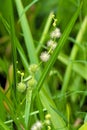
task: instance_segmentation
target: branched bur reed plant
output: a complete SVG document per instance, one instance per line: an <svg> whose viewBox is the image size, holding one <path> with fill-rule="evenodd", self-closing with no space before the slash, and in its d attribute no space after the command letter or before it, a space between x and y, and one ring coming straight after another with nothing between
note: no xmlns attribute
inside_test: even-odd
<svg viewBox="0 0 87 130"><path fill-rule="evenodd" d="M46 51L42 52L41 53L40 57L41 61L38 65L36 64L31 64L29 67L29 76L25 79L23 79L24 75L24 73L19 71L18 70L18 74L22 75L21 76L21 80L19 84L18 82L17 88L18 92L23 93L25 90L26 92L26 100L25 115L24 113L25 117L25 122L26 126L28 125L29 117L29 113L31 105L30 103L32 102L33 88L34 90L37 84L37 80L35 76L35 75L38 71L39 68L43 62L47 62L50 58L57 45L57 41L56 43L57 38L60 38L61 34L60 29L58 28L56 28L56 23L57 19L54 18L54 15L52 15L53 21L54 19L53 26L55 27L53 31L50 34L50 40L48 41L46 46L45 47ZM48 125L47 128L49 130L51 129L50 125L50 121L48 120L45 120L45 122L41 123L39 121L35 123L36 124L32 126L31 129L32 130L36 130L40 129L44 127L44 125ZM48 116L46 114L46 119L47 119ZM23 102L22 100L22 102L21 105Z"/></svg>
<svg viewBox="0 0 87 130"><path fill-rule="evenodd" d="M75 23L75 22L79 15L82 6L82 2L75 13L72 17L67 26L62 34L60 30L57 26L57 20L54 15L52 11L48 18L41 37L37 47L35 47L34 42L28 22L25 14L28 9L36 2L38 2L38 0L34 0L31 4L24 8L21 0L15 0L15 4L18 12L19 19L18 23L20 24L22 31L24 40L24 44L26 48L27 53L27 57L26 54L20 42L15 33L14 23L14 19L12 1L8 0L11 8L10 12L9 19L7 22L2 15L0 15L0 19L2 22L7 31L11 41L12 52L13 68L12 67L10 71L14 73L7 79L10 81L10 77L12 78L13 76L13 80L9 83L8 87L4 93L1 89L0 91L0 95L2 100L2 105L3 107L3 102L6 109L5 114L6 112L6 117L3 122L1 118L0 121L0 129L7 130L41 130L67 130L71 129L70 122L70 109L69 105L64 97L68 88L68 85L71 73L71 69L72 69L85 79L87 79L87 74L83 72L87 71L84 67L83 65L79 65L79 70L78 68L78 64L76 62L75 66L72 66L70 61L66 58L64 54L60 53L67 40L70 33ZM54 64L58 59L66 65L67 65L66 73L65 73L63 85L61 91L59 95L62 100L60 107L60 108L65 107L64 113L68 113L64 115L63 114L57 106L59 104L55 104L54 99L58 97L56 96L52 97L52 95L49 88L49 85L46 79L51 77L48 75L51 70L52 73L52 68ZM74 54L74 56L71 55L71 61L75 59L75 56L78 49L77 48L76 43L74 49L73 48ZM53 28L52 32L49 33L50 39L45 43L46 39L46 35L48 35L49 29L49 28ZM23 69L22 71L18 66L21 60L22 63ZM78 43L78 39L80 43L79 35L82 36L85 31L83 28L83 32L82 35L78 34L77 41ZM57 70L53 73L57 73L60 78L61 77ZM87 25L87 21L86 19L86 24L82 23L85 27ZM84 69L80 72L80 67ZM18 60L17 54L19 54L19 58Z"/></svg>

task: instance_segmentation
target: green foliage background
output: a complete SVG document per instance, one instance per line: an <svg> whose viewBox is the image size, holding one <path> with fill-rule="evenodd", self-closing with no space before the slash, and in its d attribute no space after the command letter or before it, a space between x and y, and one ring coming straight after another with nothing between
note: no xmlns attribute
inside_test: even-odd
<svg viewBox="0 0 87 130"><path fill-rule="evenodd" d="M87 87L87 34L87 0L66 0L68 1L60 0L41 0L35 1L29 0L0 0L0 107L0 129L7 130L14 130L16 129L21 130L23 126L27 130L31 128L32 124L39 120L44 121L46 112L51 114L52 130L61 129L66 130L70 129L73 130L77 130L84 121L86 115L87 107L86 101L87 91L86 93ZM47 64L42 64L41 67L35 76L37 80L37 84L32 94L28 93L19 94L16 90L16 85L20 82L20 78L18 77L17 70L22 70L25 74L25 78L30 75L28 69L30 64L33 63L39 64L41 58L39 58L41 51L45 49L43 47L49 39L50 32L53 30L52 19L50 21L48 26L47 26L49 14L53 11L57 20L57 27L59 27L62 33L61 39L57 41L58 43L57 47L54 52ZM75 126L75 123L78 119L78 118L82 121ZM31 2L36 2L28 9L27 9ZM11 76L13 72L14 77L12 82ZM43 30L47 29L44 36ZM25 10L24 11L21 4L23 4ZM39 51L37 51L40 44L41 44ZM13 70L10 68L13 63ZM27 99L26 95L29 95L29 99ZM34 114L37 110L39 114ZM48 128L43 127L43 130L45 130ZM80 10L81 2L83 3ZM6 84L8 79L9 85ZM6 106L6 104L9 108L9 111ZM21 101L23 103L21 106ZM44 108L46 110L44 113ZM18 61L18 64L15 62ZM25 113L25 117L23 117ZM19 118L19 120L16 119Z"/></svg>

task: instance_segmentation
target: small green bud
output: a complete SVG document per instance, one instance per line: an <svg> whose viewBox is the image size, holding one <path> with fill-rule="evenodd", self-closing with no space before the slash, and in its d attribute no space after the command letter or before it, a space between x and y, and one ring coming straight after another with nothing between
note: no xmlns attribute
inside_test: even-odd
<svg viewBox="0 0 87 130"><path fill-rule="evenodd" d="M45 117L45 119L49 119L47 120L51 119L51 115L49 114L48 113Z"/></svg>
<svg viewBox="0 0 87 130"><path fill-rule="evenodd" d="M29 68L30 73L35 73L37 71L38 65L36 64L31 64Z"/></svg>
<svg viewBox="0 0 87 130"><path fill-rule="evenodd" d="M26 86L23 82L19 82L21 83L18 83L17 88L18 91L22 93L26 90Z"/></svg>
<svg viewBox="0 0 87 130"><path fill-rule="evenodd" d="M36 81L34 78L32 78L27 82L27 86L32 89L33 86L36 85L37 82Z"/></svg>

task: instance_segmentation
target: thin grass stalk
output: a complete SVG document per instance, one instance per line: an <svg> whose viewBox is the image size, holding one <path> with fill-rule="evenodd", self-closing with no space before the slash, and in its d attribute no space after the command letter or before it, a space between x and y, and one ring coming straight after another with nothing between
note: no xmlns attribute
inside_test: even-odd
<svg viewBox="0 0 87 130"><path fill-rule="evenodd" d="M13 85L14 97L16 100L16 69L17 71L16 66L17 57L16 54L16 46L15 42L16 44L15 34L14 21L13 9L12 2L13 1L9 0L10 5L11 9L11 13L9 17L9 21L11 30L10 37L11 35L11 42L12 52L13 66L13 75L14 81Z"/></svg>
<svg viewBox="0 0 87 130"><path fill-rule="evenodd" d="M41 37L38 45L36 49L36 53L38 54L45 40L46 36L48 33L52 20L53 16L53 12L51 12L50 15L49 15L45 26Z"/></svg>

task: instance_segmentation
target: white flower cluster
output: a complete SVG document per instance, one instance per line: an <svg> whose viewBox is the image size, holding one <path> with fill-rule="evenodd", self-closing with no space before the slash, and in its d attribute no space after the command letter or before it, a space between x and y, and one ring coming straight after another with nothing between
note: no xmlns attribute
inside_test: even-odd
<svg viewBox="0 0 87 130"><path fill-rule="evenodd" d="M39 121L38 121L34 124L33 125L31 128L31 130L41 130L42 128L42 123Z"/></svg>
<svg viewBox="0 0 87 130"><path fill-rule="evenodd" d="M60 38L61 34L60 30L61 29L57 28L55 30L51 32L50 37L53 38Z"/></svg>
<svg viewBox="0 0 87 130"><path fill-rule="evenodd" d="M47 42L47 46L53 49L54 50L56 48L57 44L57 42L52 41L54 40L50 40Z"/></svg>
<svg viewBox="0 0 87 130"><path fill-rule="evenodd" d="M60 38L61 34L60 29L59 28L55 28L55 30L50 33L50 35L51 39L47 42L47 46L49 50L48 52L46 51L41 53L40 58L43 62L47 62L49 60L51 52L52 53L53 52L57 45L57 42L53 41L55 40L53 39Z"/></svg>
<svg viewBox="0 0 87 130"><path fill-rule="evenodd" d="M42 52L40 56L40 58L43 62L47 62L49 60L50 56L48 53L49 52L44 51L46 52Z"/></svg>

